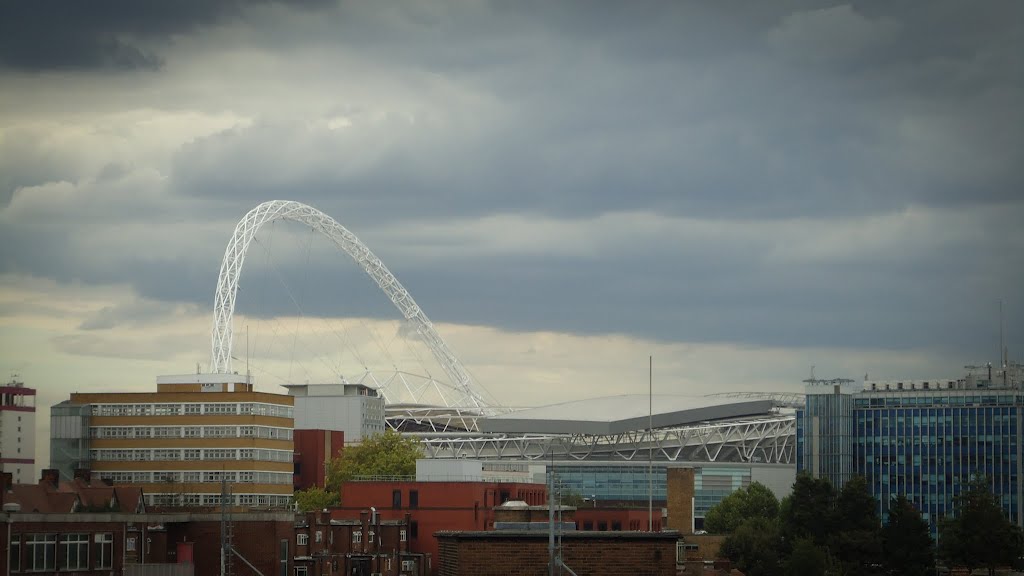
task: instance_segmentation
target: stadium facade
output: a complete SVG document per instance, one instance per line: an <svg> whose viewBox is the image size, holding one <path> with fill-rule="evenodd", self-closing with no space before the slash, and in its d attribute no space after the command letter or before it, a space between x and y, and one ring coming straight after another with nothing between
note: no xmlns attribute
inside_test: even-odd
<svg viewBox="0 0 1024 576"><path fill-rule="evenodd" d="M478 420L475 431L458 429L459 418L466 418L439 408L389 406L389 425L421 439L428 458L480 460L486 463L520 462L554 475L558 490L576 492L588 505L647 505L650 499L660 508L666 502L666 470L672 466L695 469L694 515L697 530L701 527L704 512L731 492L759 480L781 496L788 494L795 476L795 423L792 407L803 403L802 395L747 392L709 396L657 395L626 395L589 399L515 411Z"/></svg>

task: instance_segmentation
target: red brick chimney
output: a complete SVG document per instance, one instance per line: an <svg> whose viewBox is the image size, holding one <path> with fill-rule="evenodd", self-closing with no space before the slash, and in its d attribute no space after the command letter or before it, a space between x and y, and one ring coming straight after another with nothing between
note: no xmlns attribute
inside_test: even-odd
<svg viewBox="0 0 1024 576"><path fill-rule="evenodd" d="M404 528L406 532L406 538L404 542L400 542L400 552L409 552L409 543L411 539L410 529L411 523L411 518L412 514L407 511L404 515Z"/></svg>
<svg viewBox="0 0 1024 576"><path fill-rule="evenodd" d="M369 512L364 510L360 512L360 521L362 533L361 544L361 553L367 553L368 527L368 520Z"/></svg>
<svg viewBox="0 0 1024 576"><path fill-rule="evenodd" d="M89 469L78 468L74 470L74 474L73 476L74 480L81 480L81 483L88 487L91 485L91 470Z"/></svg>
<svg viewBox="0 0 1024 576"><path fill-rule="evenodd" d="M0 476L0 507L5 503L8 493L11 489L13 482L13 477L12 473L2 473Z"/></svg>
<svg viewBox="0 0 1024 576"><path fill-rule="evenodd" d="M52 490L57 490L59 485L59 471L56 469L43 469L41 472L41 477L39 483Z"/></svg>

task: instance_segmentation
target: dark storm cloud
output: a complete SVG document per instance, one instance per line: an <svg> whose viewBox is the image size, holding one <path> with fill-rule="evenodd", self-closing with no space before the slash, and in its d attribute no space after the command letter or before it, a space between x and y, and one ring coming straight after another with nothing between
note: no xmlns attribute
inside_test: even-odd
<svg viewBox="0 0 1024 576"><path fill-rule="evenodd" d="M485 43L478 36L477 21L496 22L453 10L443 18L347 13L336 41L384 67L395 63L453 77L470 91L498 96L496 109L454 111L440 122L370 124L357 117L347 132L311 131L306 126L265 123L198 141L180 152L173 171L181 192L204 196L267 198L295 189L314 201L333 202L359 213L364 197L378 214L497 213L509 210L575 216L643 207L683 215L756 218L850 215L888 211L912 204L958 204L1011 201L1023 182L1014 158L1024 154L1024 126L1011 120L1024 93L1021 36L990 7L978 11L962 31L955 11L939 9L922 24L916 13L861 12L845 5L747 14L668 3L616 17L617 12L541 8L536 18L496 11L518 26ZM360 159L360 147L383 138L381 154ZM301 159L282 151L281 143L304 150ZM524 47L522 37L533 39L539 48ZM933 52L920 52L921 43L935 46ZM1009 4L1003 14L1020 11Z"/></svg>
<svg viewBox="0 0 1024 576"><path fill-rule="evenodd" d="M80 194L85 215L40 226L41 218L19 218L0 228L0 270L95 283L131 283L147 299L211 306L218 261L235 221L258 202L278 197L314 204L349 227L382 257L434 320L489 325L510 329L629 334L663 339L791 346L935 347L984 353L995 322L995 303L1024 281L1019 194L1022 186L1024 70L1019 3L932 3L927 10L884 2L861 4L763 3L740 12L717 4L671 2L583 4L539 2L531 4L346 3L324 17L295 26L279 6L272 22L242 9L240 3L189 4L168 22L154 23L137 13L106 20L84 14L86 38L161 38L246 14L258 46L294 67L236 97L242 103L268 85L296 85L332 104L281 101L252 114L253 122L183 144L168 162L164 203L95 202L92 188ZM267 267L256 245L242 277L238 311L257 318L294 313L293 294L307 315L394 317L389 303L352 262L329 248L306 252L277 252L277 269ZM434 237L420 229L431 223L458 228L484 216L509 215L567 226L601 216L632 212L679 218L678 227L711 223L696 235L645 235L644 222L612 220L585 233L596 252L559 250L557 229L550 250L462 251L465 243L486 243L489 235ZM179 242L192 241L190 253L153 257L133 237L115 254L81 254L73 248L102 222L115 226L117 217L180 227ZM17 186L73 177L41 153L27 152L8 164L0 157L0 185ZM111 327L134 313L129 306L99 313L85 328ZM96 190L131 176L132 169L113 157ZM1008 301L1007 325L1020 325L1024 312ZM828 234L832 226L854 228L838 241ZM332 118L343 117L350 125L328 130ZM220 232L194 230L216 220ZM391 239L387 233L406 226L409 234ZM109 57L93 50L90 65ZM621 242L602 242L612 232Z"/></svg>
<svg viewBox="0 0 1024 576"><path fill-rule="evenodd" d="M36 1L4 0L0 4L0 65L28 71L111 68L115 69L158 68L162 60L155 47L176 34L187 34L202 26L210 26L240 15L246 7L265 3L272 0L178 0L174 1L94 0L83 2L72 0L42 0ZM288 2L292 7L321 3L314 1Z"/></svg>

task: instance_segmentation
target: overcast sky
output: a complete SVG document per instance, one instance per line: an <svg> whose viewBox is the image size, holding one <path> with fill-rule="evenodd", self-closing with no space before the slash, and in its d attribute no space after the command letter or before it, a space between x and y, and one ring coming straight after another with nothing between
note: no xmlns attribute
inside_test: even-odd
<svg viewBox="0 0 1024 576"><path fill-rule="evenodd" d="M208 362L210 310L221 256L235 223L252 207L268 199L301 200L330 214L370 246L406 286L476 377L504 404L525 405L647 389L647 355L655 355L655 381L664 393L702 393L727 389L796 389L814 365L818 376L904 378L958 375L964 364L998 360L1000 299L1011 356L1021 357L1024 314L1024 118L1024 4L1017 2L841 3L785 1L748 4L671 2L332 2L54 0L0 3L0 366L41 390L41 412L73 390L152 389L157 374L190 372ZM311 358L331 338L378 342L383 365L416 353L395 342L397 312L350 259L302 226L274 225L259 234L243 273L236 324L248 325L255 343L250 355L261 388L274 391L282 379L324 378L311 367L355 374L371 351L335 345L331 361Z"/></svg>

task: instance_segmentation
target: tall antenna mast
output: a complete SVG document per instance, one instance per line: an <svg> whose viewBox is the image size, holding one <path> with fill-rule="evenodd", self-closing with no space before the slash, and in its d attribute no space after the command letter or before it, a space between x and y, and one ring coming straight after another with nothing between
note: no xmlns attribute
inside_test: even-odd
<svg viewBox="0 0 1024 576"><path fill-rule="evenodd" d="M1005 345L1004 340L1004 329L1003 306L1003 302L1001 298L999 301L999 322L1000 340L999 355L1001 366L1004 370L1007 366L1007 362Z"/></svg>

